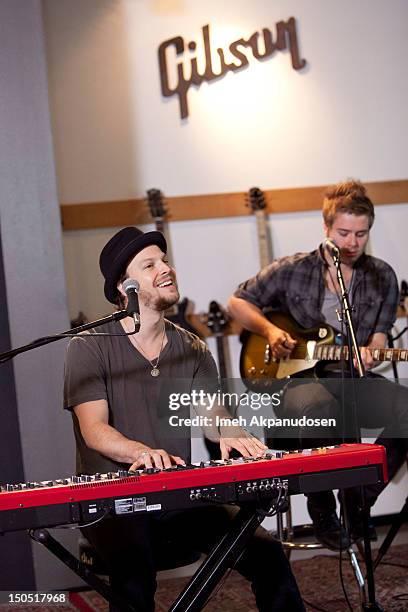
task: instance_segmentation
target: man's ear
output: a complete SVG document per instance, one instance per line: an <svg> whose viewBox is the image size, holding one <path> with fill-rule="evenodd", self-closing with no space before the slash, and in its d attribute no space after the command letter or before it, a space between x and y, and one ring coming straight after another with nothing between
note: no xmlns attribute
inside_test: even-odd
<svg viewBox="0 0 408 612"><path fill-rule="evenodd" d="M123 289L123 281L118 283L117 284L117 288L120 294L126 297L126 294L124 290Z"/></svg>
<svg viewBox="0 0 408 612"><path fill-rule="evenodd" d="M329 233L329 228L325 222L323 220L323 229L325 237L328 237Z"/></svg>

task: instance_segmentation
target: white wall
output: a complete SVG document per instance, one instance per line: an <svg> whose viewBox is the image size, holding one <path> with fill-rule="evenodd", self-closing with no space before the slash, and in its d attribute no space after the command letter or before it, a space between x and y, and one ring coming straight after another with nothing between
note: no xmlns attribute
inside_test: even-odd
<svg viewBox="0 0 408 612"><path fill-rule="evenodd" d="M390 4L384 0L353 2L246 1L142 0L62 0L45 2L51 101L60 202L69 203L141 197L149 187L158 186L166 196L246 190L254 184L264 188L322 185L352 176L367 180L406 178L406 159L408 86L404 66L408 46L404 29L408 8L403 0ZM226 43L268 26L274 33L275 23L292 15L297 18L300 53L309 62L304 70L293 71L287 51L262 62L252 60L248 69L189 91L190 118L180 121L177 98L165 99L160 94L157 48L160 42L177 34L199 41L201 27L210 22L214 39ZM174 256L183 293L195 300L199 309L205 309L212 297L223 302L238 282L258 269L255 221L249 217L173 223L171 227ZM111 230L65 233L64 237L72 316L82 306L91 317L106 310L100 296L96 256ZM372 252L388 259L402 279L408 268L408 256L404 244L404 226L408 209L405 205L380 208L371 243ZM321 236L319 212L278 215L271 217L272 241L275 256L314 248ZM189 254L195 252L194 267Z"/></svg>
<svg viewBox="0 0 408 612"><path fill-rule="evenodd" d="M50 75L61 201L68 202L97 201L144 193L145 188L158 183L167 195L242 190L253 184L276 187L324 184L352 174L366 180L406 177L405 146L408 128L404 119L408 93L405 71L407 6L405 0L369 0L355 1L243 0L115 0L62 0L55 2L45 1L48 30ZM287 51L262 62L251 60L249 68L189 92L190 116L184 123L179 119L177 98L161 98L156 49L161 42L176 35L199 42L202 25L211 24L214 41L226 44L268 26L274 33L276 21L296 16L301 54L309 62L303 71L293 71Z"/></svg>
<svg viewBox="0 0 408 612"><path fill-rule="evenodd" d="M44 0L48 51L50 93L60 201L66 203L94 202L142 196L148 188L159 187L166 196L248 190L254 184L264 189L326 184L354 176L364 181L406 178L408 83L406 75L408 4L403 0L324 1L270 0L87 0ZM233 41L268 26L275 33L275 22L296 16L301 57L308 61L306 69L293 71L288 52L279 53L260 63L251 58L249 68L188 92L190 117L180 121L177 98L163 99L160 90L157 49L161 42L176 35L199 42L202 25L210 23L213 39L225 48ZM257 271L258 261L255 221L249 214L245 217L172 223L170 230L181 292L196 302L196 311L206 311L211 298L223 304L239 282ZM115 228L64 233L64 245L71 317L81 309L91 318L107 313L109 307L102 297L102 282L97 263L100 250ZM369 250L394 266L400 280L408 276L408 255L405 247L408 204L378 207ZM315 248L321 237L320 212L276 214L270 218L274 256ZM238 340L231 338L230 345L235 371L239 352ZM399 508L406 492L402 492L394 505Z"/></svg>

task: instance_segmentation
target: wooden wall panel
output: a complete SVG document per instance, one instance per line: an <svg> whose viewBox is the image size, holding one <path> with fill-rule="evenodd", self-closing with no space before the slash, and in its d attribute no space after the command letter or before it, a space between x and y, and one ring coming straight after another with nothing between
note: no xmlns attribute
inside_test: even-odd
<svg viewBox="0 0 408 612"><path fill-rule="evenodd" d="M62 226L65 231L103 227L120 227L128 225L137 225L152 222L146 199L138 199L78 204L63 204L61 208ZM171 221L192 220L249 215L250 211L247 204L248 198L245 192L169 197L164 199L167 211L167 219ZM314 186L302 188L264 190L268 213L282 213L313 210L320 210L325 186ZM376 205L408 203L408 179L365 183L370 196Z"/></svg>

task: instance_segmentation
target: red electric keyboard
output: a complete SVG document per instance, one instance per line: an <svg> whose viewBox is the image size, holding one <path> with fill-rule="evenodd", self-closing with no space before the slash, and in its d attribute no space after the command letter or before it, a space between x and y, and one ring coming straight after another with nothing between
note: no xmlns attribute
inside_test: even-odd
<svg viewBox="0 0 408 612"><path fill-rule="evenodd" d="M144 470L131 475L126 471L104 474L87 475L58 480L1 486L0 499L0 533L4 532L74 523L82 524L94 521L109 513L119 515L135 515L140 512L151 512L190 508L211 503L239 503L274 500L283 492L288 495L371 484L387 481L386 457L384 447L372 444L345 444L340 446L291 452L273 451L265 458L228 460L224 462L209 462L198 465L160 471Z"/></svg>
<svg viewBox="0 0 408 612"><path fill-rule="evenodd" d="M85 567L43 528L73 523L81 525L101 519L108 514L137 516L137 513L190 508L211 503L238 503L241 508L234 518L228 531L210 553L172 606L170 612L197 612L202 609L221 578L241 555L268 510L280 511L287 495L387 482L385 449L381 446L368 444L347 444L338 446L292 452L272 451L264 459L240 460L203 463L199 465L160 471L146 470L131 474L125 471L105 474L85 475L60 480L6 485L0 490L0 533L28 529L32 538L41 543L107 599L124 610L134 612L135 608ZM365 560L371 566L371 554Z"/></svg>

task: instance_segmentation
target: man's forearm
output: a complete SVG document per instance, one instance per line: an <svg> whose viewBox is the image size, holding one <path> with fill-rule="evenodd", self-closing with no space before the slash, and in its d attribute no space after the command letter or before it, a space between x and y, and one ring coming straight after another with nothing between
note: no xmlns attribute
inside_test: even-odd
<svg viewBox="0 0 408 612"><path fill-rule="evenodd" d="M267 337L269 330L275 326L267 319L259 308L253 304L242 299L232 296L228 302L228 309L234 319L238 321L244 328L263 336Z"/></svg>
<svg viewBox="0 0 408 612"><path fill-rule="evenodd" d="M208 408L208 404L202 403L195 407L196 414L202 417L208 417L208 419L204 420L204 424L202 427L205 437L214 442L219 442L222 437L236 438L245 437L249 434L240 425L234 425L232 421L233 417L223 405L219 404L214 405L209 411Z"/></svg>
<svg viewBox="0 0 408 612"><path fill-rule="evenodd" d="M118 462L133 464L137 457L148 447L140 442L131 440L126 437L107 423L100 422L93 425L91 434L84 436L85 441L88 447Z"/></svg>

